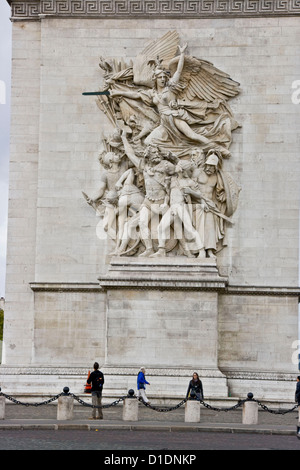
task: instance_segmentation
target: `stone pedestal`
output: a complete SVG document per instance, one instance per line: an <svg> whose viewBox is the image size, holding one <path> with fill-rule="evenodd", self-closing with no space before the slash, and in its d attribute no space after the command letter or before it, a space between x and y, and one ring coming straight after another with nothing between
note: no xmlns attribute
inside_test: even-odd
<svg viewBox="0 0 300 470"><path fill-rule="evenodd" d="M64 396L60 396L58 399L57 414L57 420L72 420L73 418L73 411L74 401L73 397L67 396L68 395Z"/></svg>
<svg viewBox="0 0 300 470"><path fill-rule="evenodd" d="M5 419L5 400L6 400L4 396L0 396L0 420L1 420Z"/></svg>
<svg viewBox="0 0 300 470"><path fill-rule="evenodd" d="M190 422L188 423L195 422L200 422L200 402L196 400L189 400L186 402L185 409L185 422Z"/></svg>
<svg viewBox="0 0 300 470"><path fill-rule="evenodd" d="M124 400L123 407L123 412L122 419L125 421L138 421L138 409L139 401L134 398L127 398Z"/></svg>
<svg viewBox="0 0 300 470"><path fill-rule="evenodd" d="M120 258L112 258L107 275L99 278L100 285L107 292L107 332L105 367L114 368L146 367L156 377L147 393L159 392L172 395L178 391L178 380L174 382L166 379L170 374L170 369L177 369L179 378L188 375L183 371L190 370L190 375L180 393L185 393L192 372L201 370L201 378L206 377L206 388L217 391L218 396L227 396L226 378L218 369L218 291L226 287L226 279L219 276L215 261L210 259L168 258L155 259L147 258ZM214 377L214 383L208 383L210 375Z"/></svg>
<svg viewBox="0 0 300 470"><path fill-rule="evenodd" d="M250 424L248 425L257 424L258 422L258 406L257 402L253 401L246 401L243 406L242 419L242 423L245 424Z"/></svg>

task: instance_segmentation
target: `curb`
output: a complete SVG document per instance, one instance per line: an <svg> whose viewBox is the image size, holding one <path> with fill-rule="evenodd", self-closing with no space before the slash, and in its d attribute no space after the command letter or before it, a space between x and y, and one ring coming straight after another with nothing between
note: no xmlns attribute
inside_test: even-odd
<svg viewBox="0 0 300 470"><path fill-rule="evenodd" d="M253 427L245 425L238 426L229 424L225 425L221 424L211 425L197 425L191 424L181 425L140 423L130 423L126 424L112 423L80 423L60 422L55 421L46 423L22 422L15 423L13 422L0 423L0 431L9 430L56 430L101 431L109 430L124 431L141 431L182 432L207 432L230 433L266 434L275 435L297 435L297 428L292 429L292 427L268 426L262 425Z"/></svg>

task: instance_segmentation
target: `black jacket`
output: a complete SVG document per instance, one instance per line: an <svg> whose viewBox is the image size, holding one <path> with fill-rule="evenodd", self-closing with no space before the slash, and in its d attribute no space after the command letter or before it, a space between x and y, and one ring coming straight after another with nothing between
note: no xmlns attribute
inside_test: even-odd
<svg viewBox="0 0 300 470"><path fill-rule="evenodd" d="M101 392L103 387L104 381L104 376L102 372L98 370L94 370L90 375L90 376L87 381L88 384L92 384L92 386L91 391L100 392Z"/></svg>
<svg viewBox="0 0 300 470"><path fill-rule="evenodd" d="M295 397L295 401L300 405L300 381L298 381L296 387Z"/></svg>
<svg viewBox="0 0 300 470"><path fill-rule="evenodd" d="M198 395L197 398L199 398L202 400L204 399L203 390L203 388L201 380L195 381L193 379L189 382L189 386L187 391L186 398L188 398L189 394L192 390Z"/></svg>

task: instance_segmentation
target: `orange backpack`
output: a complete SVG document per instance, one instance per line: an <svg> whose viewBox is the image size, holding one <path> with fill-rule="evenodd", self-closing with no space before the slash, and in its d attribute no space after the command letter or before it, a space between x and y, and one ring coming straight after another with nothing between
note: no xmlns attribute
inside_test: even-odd
<svg viewBox="0 0 300 470"><path fill-rule="evenodd" d="M91 393L91 388L92 388L91 384L89 384L86 382L84 389L84 393ZM89 379L90 375L90 371L89 370L87 379Z"/></svg>

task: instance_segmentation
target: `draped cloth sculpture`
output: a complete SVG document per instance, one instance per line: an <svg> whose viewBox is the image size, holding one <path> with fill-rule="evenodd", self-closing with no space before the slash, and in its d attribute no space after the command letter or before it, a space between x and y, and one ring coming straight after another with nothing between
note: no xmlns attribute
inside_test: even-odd
<svg viewBox="0 0 300 470"><path fill-rule="evenodd" d="M116 244L114 253L119 255L159 257L163 256L216 257L217 252L226 244L226 229L237 207L239 188L229 173L224 170L224 162L231 157L229 148L232 142L232 133L238 126L227 101L239 94L239 84L209 62L186 54L187 45L180 46L178 32L169 32L161 38L150 43L132 64L101 58L99 66L104 72L104 82L97 103L115 128L111 135L104 138L100 161L102 168L99 191L93 198L83 193L87 201L104 219L104 228Z"/></svg>

